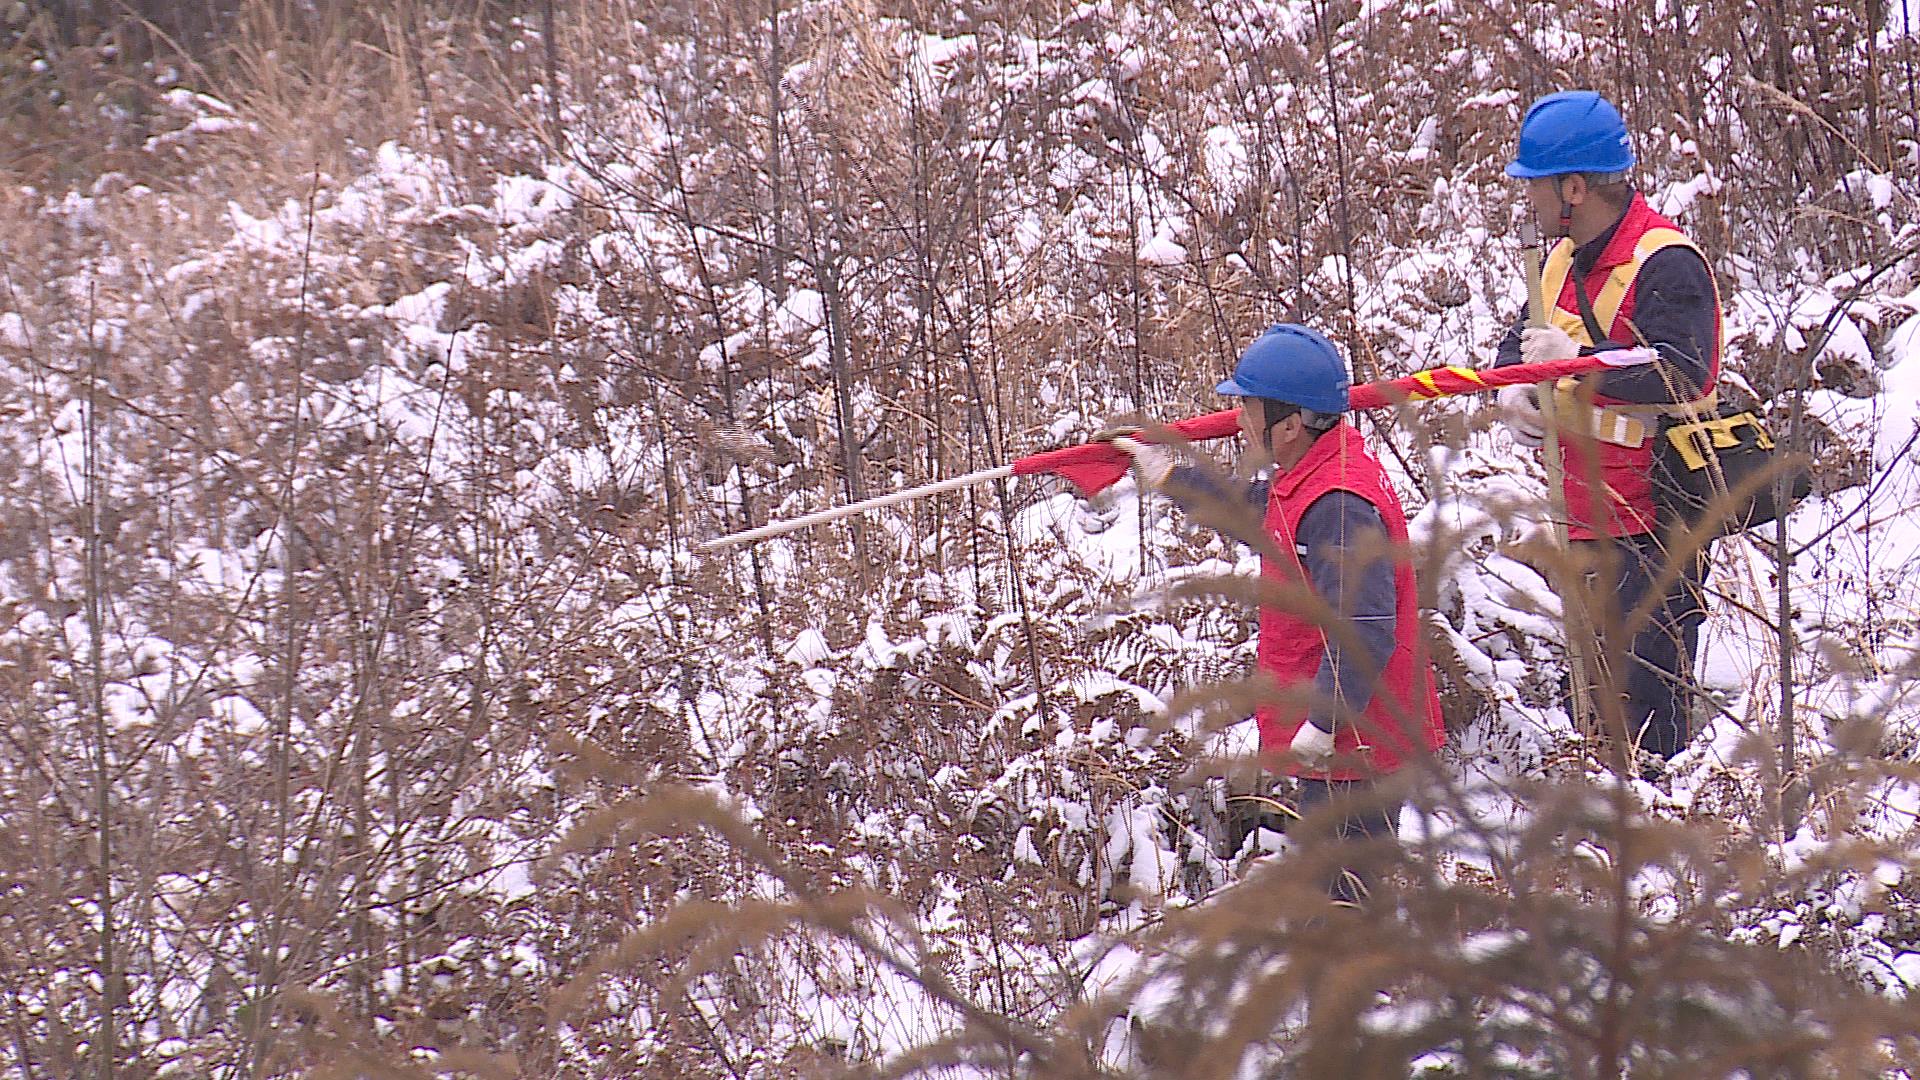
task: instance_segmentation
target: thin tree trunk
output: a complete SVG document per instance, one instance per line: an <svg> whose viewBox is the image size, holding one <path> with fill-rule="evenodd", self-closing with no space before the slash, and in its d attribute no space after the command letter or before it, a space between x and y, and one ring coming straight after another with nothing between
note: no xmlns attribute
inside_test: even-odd
<svg viewBox="0 0 1920 1080"><path fill-rule="evenodd" d="M303 653L302 621L297 614L301 554L305 548L297 521L295 483L304 434L302 399L307 365L306 336L315 207L320 176L315 168L305 210L306 230L302 256L298 318L290 388L290 429L278 500L281 559L280 620L282 636L281 687L271 738L275 824L268 880L269 889L260 962L260 980L256 989L248 1035L251 1053L248 1074L257 1077L265 1073L276 1032L272 1022L281 977L280 952L286 928L288 884L285 855L292 836L291 775L291 730L298 699L298 675Z"/></svg>
<svg viewBox="0 0 1920 1080"><path fill-rule="evenodd" d="M557 37L557 25L553 0L541 0L542 9L541 35L543 43L547 109L550 141L556 152L564 153L564 131L560 106L560 86L558 76Z"/></svg>
<svg viewBox="0 0 1920 1080"><path fill-rule="evenodd" d="M837 441L839 445L844 495L850 501L860 501L868 497L861 468L860 439L855 432L853 391L854 385L839 266L824 261L817 269L825 311L830 371L833 382ZM854 527L857 547L864 536L864 530L857 523Z"/></svg>
<svg viewBox="0 0 1920 1080"><path fill-rule="evenodd" d="M1797 833L1806 804L1806 790L1797 768L1797 728L1793 675L1797 640L1793 625L1792 571L1795 555L1787 525L1786 513L1776 519L1775 534L1778 565L1776 569L1779 664L1779 711L1777 734L1780 783L1778 806L1782 842L1788 841ZM1812 344L1807 365L1795 376L1788 423L1790 452L1803 452L1807 441L1804 429L1804 396L1807 380L1806 370L1827 338L1824 333ZM1783 475L1776 480L1776 505L1785 505L1787 478Z"/></svg>
<svg viewBox="0 0 1920 1080"><path fill-rule="evenodd" d="M105 672L104 547L101 531L101 502L106 496L100 473L99 391L101 346L90 340L85 427L86 618L91 651L88 667L88 693L92 727L96 825L98 846L97 889L100 923L98 945L102 992L98 1042L100 1049L97 1074L105 1080L113 1078L118 1054L119 1000L122 995L115 930L112 772L110 762L110 733L104 701ZM93 334L93 298L89 296L88 335Z"/></svg>
<svg viewBox="0 0 1920 1080"><path fill-rule="evenodd" d="M699 229L691 209L677 146L671 111L663 90L657 89L662 121L669 149L668 160L672 173L679 217L693 255L707 310L716 339L725 342L724 323L715 285L700 242ZM756 549L747 552L759 615L758 636L766 657L771 662L777 655L773 632L770 590L766 580L762 557ZM737 421L737 393L733 369L734 359L722 346L719 366L721 382L723 417L730 423ZM739 486L737 505L741 529L754 526L749 473L737 460L731 467Z"/></svg>
<svg viewBox="0 0 1920 1080"><path fill-rule="evenodd" d="M1354 242L1350 206L1350 178L1332 41L1327 32L1323 0L1314 0L1314 16L1324 55L1324 67L1333 132L1339 193L1337 203L1343 283L1347 302L1347 316L1341 328L1357 381L1373 381L1378 375L1371 357L1362 350L1358 332L1357 288L1354 275Z"/></svg>

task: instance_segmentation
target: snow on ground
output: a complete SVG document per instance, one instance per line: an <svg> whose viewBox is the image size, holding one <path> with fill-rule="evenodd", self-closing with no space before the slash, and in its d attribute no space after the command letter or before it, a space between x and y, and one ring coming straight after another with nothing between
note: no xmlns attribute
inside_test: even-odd
<svg viewBox="0 0 1920 1080"><path fill-rule="evenodd" d="M1197 735L1217 757L1246 756L1250 733L1231 703L1195 706L1181 695L1244 673L1251 656L1249 614L1213 596L1170 598L1210 578L1254 573L1247 551L1205 536L1127 483L1094 503L1022 483L1010 532L1023 560L1017 590L999 552L849 598L842 583L817 581L826 546L791 539L763 546L757 568L783 602L850 605L867 614L849 633L821 621L784 634L764 659L730 641L646 690L649 722L683 726L686 752L712 792L753 820L774 796L750 785L868 722L861 699L883 683L913 715L965 717L950 730L908 732L875 751L874 773L934 799L861 804L837 789L849 766L837 758L797 787L850 808L847 834L869 849L838 864L857 885L881 891L900 884L890 853L925 845L940 798L984 821L1004 814L1006 851L992 879L941 878L888 955L919 964L924 942L1017 983L1030 1002L1070 975L1092 992L1129 985L1133 1015L1152 1017L1174 993L1137 946L1164 911L1221 900L1286 846L1260 830L1224 853L1205 829L1225 813L1224 781L1191 773ZM460 400L453 379L489 361L490 328L455 317L461 293L538 285L584 251L597 269L669 259L686 239L617 190L643 173L622 163L595 174L572 163L499 174L463 201L444 161L389 142L323 206L226 207L226 242L157 272L194 312L215 302L217 281L266 264L349 271L351 239L483 223L499 241L485 248L459 229L427 280L344 301L319 315L365 334L344 375L308 380L295 434L330 448L388 441L405 449L408 482L451 501L488 500L491 528L532 535L557 510L676 468L645 407L599 407L593 437L573 438L559 395L611 400L611 376L592 383L571 361L545 383ZM1806 411L1865 460L1860 481L1813 499L1793 515L1797 703L1811 761L1837 756L1830 734L1860 719L1882 724L1888 757L1911 761L1920 738L1915 584L1920 572L1920 292L1840 302L1865 274L1788 287L1746 273L1729 289L1729 327L1754 350L1822 344L1821 358L1860 373L1866 388L1822 385L1806 394ZM1538 535L1539 472L1474 402L1434 404L1428 421L1367 424L1411 510L1415 541L1432 547L1433 623L1459 656L1474 707L1444 763L1462 798L1443 813L1402 812L1405 834L1457 878L1496 875L1533 813L1513 784L1564 765L1574 730L1557 700L1561 611L1544 578L1521 554ZM1357 260L1317 254L1306 276L1329 288L1356 272L1359 327L1389 373L1480 356L1520 304L1509 241L1483 224L1490 191L1438 176L1420 221L1450 239ZM1699 677L1715 694L1715 712L1665 785L1635 784L1632 796L1655 817L1711 819L1730 795L1763 788L1745 737L1771 731L1778 660L1766 622L1776 565L1763 543L1720 543ZM1146 271L1184 273L1204 242L1187 207L1166 196L1180 161L1171 134L1131 130L1124 179L1071 143L1043 168L1052 191L1006 222L1009 266L1025 274L1064 247L1092 266L1120 236ZM839 1044L876 1059L907 1052L952 1030L956 1019L898 970L854 949L804 938L776 950L775 970L799 1008L773 1040ZM1882 909L1911 872L1893 859L1837 873L1775 909L1736 912L1736 938L1788 947L1826 933L1841 964L1893 995L1920 988L1920 953ZM775 345L801 379L832 368L826 296L805 286L777 295L751 280L717 300L696 376ZM600 616L581 634L640 668L657 652L693 650L698 614L671 588L619 601L568 593ZM970 924L962 888L1042 891L1033 882L1065 883L1088 900L1066 948L1008 946ZM104 699L112 723L144 731L180 670L216 670L211 659L181 655L132 618L119 629L128 678ZM246 549L197 540L183 563L196 586L229 598L279 586L295 557L288 538L270 529ZM204 724L181 742L192 755L208 740L254 741L271 723L248 690L262 670L251 657L219 657ZM1214 117L1195 128L1210 194L1227 202L1263 184L1250 126ZM69 399L19 457L69 498L86 487L85 408ZM1108 122L1146 58L1119 34L1098 44L1099 72L1066 89L1079 123ZM608 353L629 344L625 315L604 308L600 280L553 289L570 330ZM695 569L662 541L613 569L574 549L525 559L623 585ZM527 844L503 831L474 838L501 859L473 887L506 904L537 896ZM1920 791L1891 778L1877 785L1855 828L1869 838L1910 842ZM907 43L915 80L938 85L984 51L976 38L916 35ZM1766 855L1788 869L1815 868L1837 838L1819 814L1792 838L1766 837ZM1102 407L1146 407L1117 393L1035 427L1043 445L1087 435ZM169 102L196 114L174 142L240 130L225 104L191 94ZM89 644L84 621L33 610L7 632L57 636L72 657ZM1305 6L1290 5L1265 24L1224 26L1228 40L1311 34ZM1010 87L1074 67L1030 40L1010 64ZM1390 152L1409 167L1429 162L1444 139L1427 116ZM1721 191L1705 170L1654 193L1677 213ZM120 349L150 311L89 322L80 338ZM814 510L823 490L756 480L779 498L762 517ZM825 393L767 405L771 416L835 422ZM276 372L299 359L289 338L263 334L247 355ZM462 580L466 536L418 566L448 584ZM77 194L46 209L78 231L97 222L98 206ZM730 505L745 492L744 471L722 469L698 497ZM36 328L14 311L0 313L0 344L34 349ZM1891 180L1857 177L1875 213L1902 210ZM564 245L554 237L589 205L601 230ZM1515 93L1471 95L1456 111L1513 110ZM1034 636L1046 643L1047 680L1036 689L1027 666ZM1536 45L1554 56L1585 47L1579 36L1550 32ZM498 471L495 451L536 446L538 461ZM546 704L552 672L526 671L529 704ZM856 387L851 419L872 422L883 402ZM904 517L881 515L882 531L903 547L913 535ZM1076 398L1072 384L1027 389L1047 405ZM821 435L776 480L827 455ZM1909 5L1890 5L1886 34L1908 33ZM725 987L700 985L694 999L716 1016ZM1420 1017L1387 1010L1369 1020L1382 1032ZM1496 936L1470 943L1477 962L1508 944ZM699 282L677 268L660 278L691 295ZM1117 1064L1134 1052L1117 1032L1103 1050ZM185 1010L193 995L169 984L166 1000ZM643 152L663 136L642 129L632 141ZM1428 444L1444 422L1460 436ZM1664 883L1642 878L1651 905Z"/></svg>
<svg viewBox="0 0 1920 1080"><path fill-rule="evenodd" d="M1869 470L1859 483L1806 502L1790 518L1789 541L1798 551L1791 578L1801 647L1794 672L1806 759L1828 756L1827 732L1850 719L1870 718L1884 725L1895 753L1908 758L1920 732L1920 697L1913 680L1920 626L1913 587L1920 560L1920 316L1905 318L1874 353L1851 317L1836 315L1833 297L1816 295L1785 305L1747 301L1799 347L1826 321L1828 354L1871 365L1879 386L1868 396L1818 388L1806 395L1806 412L1869 456ZM1444 546L1437 585L1440 620L1489 711L1455 738L1464 803L1432 818L1407 810L1402 819L1409 842L1452 865L1492 875L1507 855L1487 844L1523 833L1533 813L1507 784L1537 775L1545 760L1577 739L1556 693L1559 607L1539 572L1507 553L1532 533L1541 497L1537 471L1517 458L1497 428L1431 460L1428 478L1444 476L1444 495L1420 505L1420 484L1403 469L1393 468L1413 507L1415 541ZM1767 616L1777 601L1768 529L1757 543L1741 537L1717 545L1713 610L1703 634L1699 677L1714 699L1699 735L1660 788L1637 782L1635 799L1654 815L1721 814L1729 777L1750 788L1757 784L1751 737L1770 738L1777 713L1778 649ZM1140 591L1178 578L1180 525L1151 510L1139 529L1136 495L1128 488L1097 509L1058 494L1027 513L1026 536L1060 541L1094 574ZM1851 969L1896 995L1918 988L1911 946L1880 940L1886 921L1861 909L1861 879L1842 876L1831 885L1838 899L1811 900ZM1920 788L1891 779L1876 789L1861 835L1910 843ZM1774 939L1784 949L1805 931L1795 917L1765 919L1735 940ZM1842 837L1807 830L1792 844L1772 848L1787 867ZM1122 947L1105 960L1111 985L1134 976ZM1110 845L1124 847L1135 828L1124 815L1111 826ZM1216 567L1249 574L1253 563L1243 554ZM1137 1016L1156 1013L1150 992L1133 998ZM1648 901L1656 909L1664 887L1649 881ZM1126 1036L1108 1049L1126 1061Z"/></svg>

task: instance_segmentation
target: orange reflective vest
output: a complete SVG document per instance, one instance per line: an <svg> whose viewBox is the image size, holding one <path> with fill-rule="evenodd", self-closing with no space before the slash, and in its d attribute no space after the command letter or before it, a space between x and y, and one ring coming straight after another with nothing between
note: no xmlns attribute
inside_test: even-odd
<svg viewBox="0 0 1920 1080"><path fill-rule="evenodd" d="M1650 478L1658 418L1677 407L1628 402L1595 393L1590 406L1573 401L1577 380L1568 379L1559 384L1557 401L1573 433L1562 440L1569 536L1574 539L1644 534L1655 530L1655 515ZM1635 193L1610 241L1583 280L1596 322L1616 345L1645 345L1633 325L1639 271L1650 256L1670 246L1684 246L1699 253L1696 245ZM1572 279L1575 243L1564 237L1549 251L1542 272L1543 295L1554 298L1547 319L1583 346L1595 345L1582 314ZM1679 407L1710 411L1713 386L1717 383L1724 332L1715 285L1715 339L1707 364L1707 393ZM1593 478L1599 479L1600 492L1593 491Z"/></svg>

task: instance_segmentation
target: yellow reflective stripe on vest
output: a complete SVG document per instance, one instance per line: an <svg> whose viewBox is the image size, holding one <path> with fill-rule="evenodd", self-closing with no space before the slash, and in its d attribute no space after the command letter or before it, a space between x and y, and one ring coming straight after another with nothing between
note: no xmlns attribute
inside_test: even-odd
<svg viewBox="0 0 1920 1080"><path fill-rule="evenodd" d="M1671 228L1659 227L1648 230L1637 242L1631 259L1613 268L1598 295L1590 298L1595 318L1603 333L1610 333L1628 291L1646 260L1658 251L1671 246L1684 246L1705 258L1704 253L1685 235ZM1595 345L1578 310L1570 312L1560 307L1558 301L1571 273L1575 246L1571 238L1561 238L1548 254L1542 273L1543 295L1551 299L1550 321L1564 330L1584 347Z"/></svg>
<svg viewBox="0 0 1920 1080"><path fill-rule="evenodd" d="M1638 448L1644 444L1648 434L1646 421L1623 409L1586 405L1576 396L1580 379L1571 376L1564 377L1555 384L1555 401L1556 415L1583 435L1598 441L1629 448Z"/></svg>
<svg viewBox="0 0 1920 1080"><path fill-rule="evenodd" d="M1713 407L1713 390L1695 401L1674 405L1575 408L1571 389L1576 381L1568 378L1561 383L1559 399L1569 416L1590 413L1587 434L1600 441L1630 448L1638 448L1646 441L1648 422L1635 415L1689 414ZM1658 227L1649 229L1637 242L1630 260L1613 268L1598 295L1590 297L1594 320L1605 334L1611 332L1627 293L1648 258L1669 246L1684 246L1707 260L1705 254L1687 236L1675 229ZM1542 294L1550 299L1549 322L1585 348L1595 344L1579 311L1566 311L1558 302L1571 274L1575 245L1570 238L1561 238L1550 251L1542 269ZM1716 283L1716 338L1720 318Z"/></svg>

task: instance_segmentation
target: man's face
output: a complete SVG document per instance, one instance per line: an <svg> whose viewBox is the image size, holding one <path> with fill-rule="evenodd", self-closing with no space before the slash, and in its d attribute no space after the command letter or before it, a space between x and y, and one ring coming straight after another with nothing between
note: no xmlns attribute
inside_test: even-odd
<svg viewBox="0 0 1920 1080"><path fill-rule="evenodd" d="M1271 423L1267 430L1266 449L1275 465L1288 470L1303 457L1313 438L1306 427L1305 420L1301 412L1293 411L1278 421Z"/></svg>
<svg viewBox="0 0 1920 1080"><path fill-rule="evenodd" d="M1304 417L1297 411L1291 411L1276 422L1272 420L1262 399L1244 398L1241 403L1239 419L1240 431L1246 437L1247 452L1243 460L1244 467L1257 470L1271 464L1289 468L1303 456L1314 440L1314 435L1308 431Z"/></svg>
<svg viewBox="0 0 1920 1080"><path fill-rule="evenodd" d="M1264 403L1261 399L1248 397L1240 399L1239 428L1245 440L1246 449L1242 467L1257 470L1273 462L1271 448L1268 442Z"/></svg>
<svg viewBox="0 0 1920 1080"><path fill-rule="evenodd" d="M1255 398L1242 398L1240 402L1239 423L1241 433L1252 447L1263 445L1264 429L1264 406L1262 400Z"/></svg>
<svg viewBox="0 0 1920 1080"><path fill-rule="evenodd" d="M1563 205L1578 205L1584 198L1585 189L1581 177L1540 177L1528 179L1525 191L1535 217L1549 236L1561 236L1560 221Z"/></svg>

